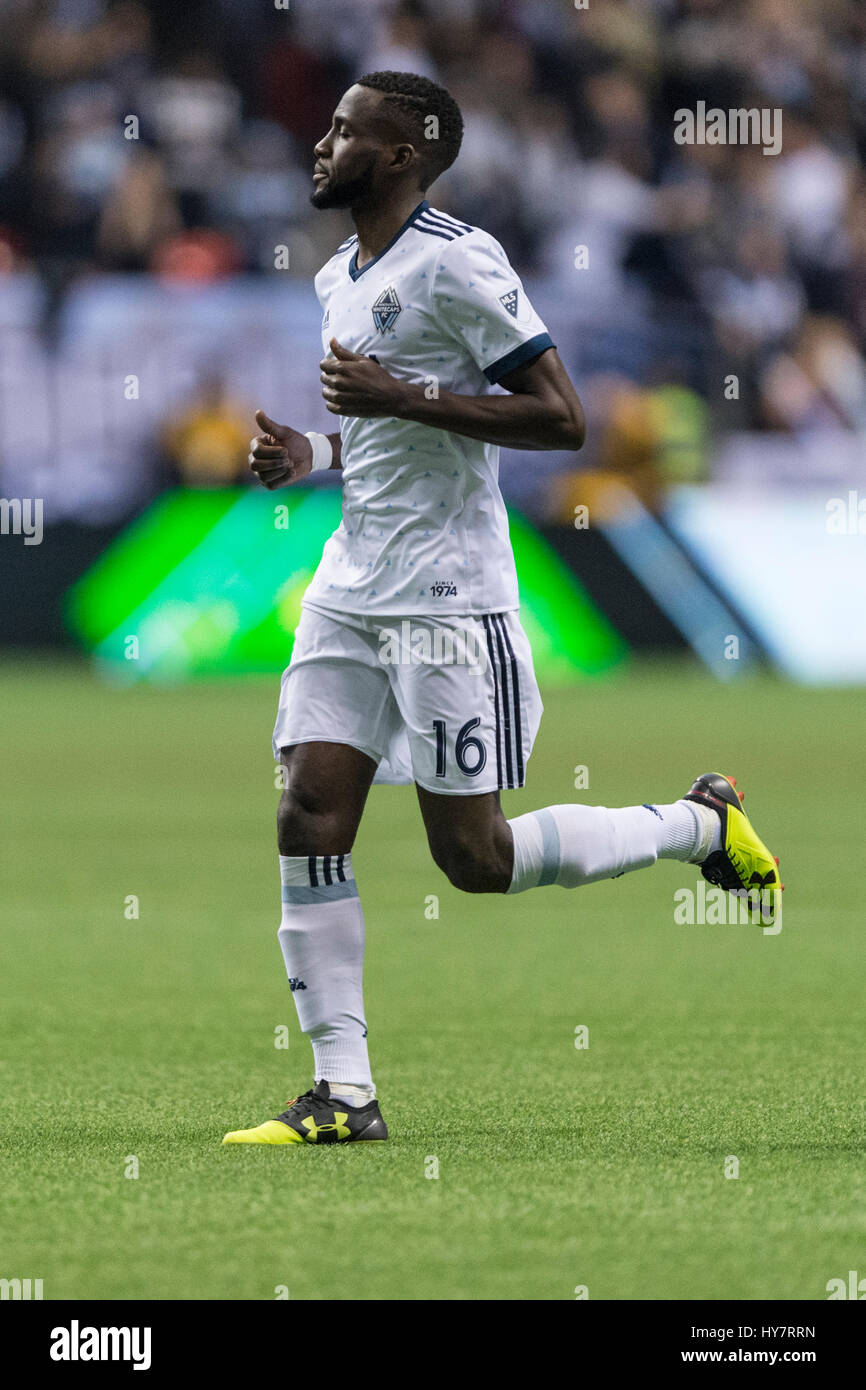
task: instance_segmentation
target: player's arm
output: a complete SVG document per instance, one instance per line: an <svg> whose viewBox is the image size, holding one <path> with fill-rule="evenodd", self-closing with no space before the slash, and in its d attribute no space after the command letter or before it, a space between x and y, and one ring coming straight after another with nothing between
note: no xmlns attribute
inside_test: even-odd
<svg viewBox="0 0 866 1390"><path fill-rule="evenodd" d="M309 475L313 467L313 446L308 436L286 425L280 425L270 419L263 411L258 410L255 419L263 433L251 439L249 459L251 469L268 490L291 484ZM326 436L332 448L331 469L341 469L341 435L337 433Z"/></svg>
<svg viewBox="0 0 866 1390"><path fill-rule="evenodd" d="M406 405L397 413L403 418L502 446L532 450L581 449L586 431L584 412L578 395L555 348L548 348L532 361L503 376L499 382L509 394L505 396L465 396L441 391L437 399L428 400L424 387L407 385Z"/></svg>
<svg viewBox="0 0 866 1390"><path fill-rule="evenodd" d="M334 355L321 362L323 396L330 413L359 417L393 416L501 446L531 450L580 449L585 439L585 419L581 402L554 347L499 379L509 395L466 396L442 390L435 399L428 399L427 387L395 379L373 359L352 353L333 339L330 346Z"/></svg>

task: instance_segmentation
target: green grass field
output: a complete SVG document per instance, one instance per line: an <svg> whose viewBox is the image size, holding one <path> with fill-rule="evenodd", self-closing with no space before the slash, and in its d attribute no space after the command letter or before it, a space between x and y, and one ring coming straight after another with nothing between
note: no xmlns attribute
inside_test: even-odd
<svg viewBox="0 0 866 1390"><path fill-rule="evenodd" d="M223 1131L265 1119L311 1082L311 1053L299 1032L277 942L279 891L273 823L277 795L269 746L276 680L117 692L96 683L82 667L16 664L0 677L3 724L3 1004L0 1276L43 1278L45 1298L271 1299L285 1285L293 1299L572 1299L581 1284L593 1299L826 1298L826 1281L866 1267L861 863L862 693L805 691L762 677L725 690L690 667L634 667L608 681L550 695L526 790L505 796L507 814L577 797L610 805L677 798L695 773L714 768L739 776L757 825L780 856L787 889L782 932L764 937L759 927L675 925L673 891L696 883L697 870L673 863L571 893L553 887L512 899L461 896L430 863L412 790L375 789L353 858L368 921L366 990L372 1061L392 1142L332 1149L221 1149ZM589 766L589 791L573 791L575 765ZM278 1026L290 1025L289 1051L274 1048ZM428 894L439 895L439 920L424 917ZM589 1027L589 1048L575 1050L576 1026ZM140 899L139 921L123 915L130 894ZM739 1178L725 1179L726 1157L739 1158ZM439 1180L424 1177L430 1156L438 1158ZM139 1179L125 1177L130 1154L138 1158Z"/></svg>

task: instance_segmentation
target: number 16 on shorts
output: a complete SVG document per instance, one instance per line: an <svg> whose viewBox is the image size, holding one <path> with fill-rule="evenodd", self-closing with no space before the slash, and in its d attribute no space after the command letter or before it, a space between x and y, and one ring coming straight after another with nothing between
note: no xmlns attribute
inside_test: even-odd
<svg viewBox="0 0 866 1390"><path fill-rule="evenodd" d="M487 762L487 751L481 739L473 733L481 723L480 715L465 722L457 732L453 747L453 754L458 770L468 777L475 777L482 772ZM448 760L449 754L447 725L445 720L437 719L432 722L436 740L436 778L445 778L448 772Z"/></svg>

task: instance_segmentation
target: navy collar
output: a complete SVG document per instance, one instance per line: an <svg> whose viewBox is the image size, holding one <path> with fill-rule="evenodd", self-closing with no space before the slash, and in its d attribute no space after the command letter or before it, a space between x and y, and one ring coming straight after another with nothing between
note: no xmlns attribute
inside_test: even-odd
<svg viewBox="0 0 866 1390"><path fill-rule="evenodd" d="M415 221L430 206L428 200L423 200L413 211L388 244L374 257L359 269L357 265L358 251L357 246L352 256L348 268L351 279L355 281L382 258L395 244L404 233Z"/></svg>

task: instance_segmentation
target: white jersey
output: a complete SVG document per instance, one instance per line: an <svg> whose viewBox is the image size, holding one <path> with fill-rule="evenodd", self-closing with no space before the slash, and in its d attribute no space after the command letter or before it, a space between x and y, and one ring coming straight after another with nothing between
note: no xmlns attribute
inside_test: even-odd
<svg viewBox="0 0 866 1390"><path fill-rule="evenodd" d="M458 613L478 615L518 608L517 583L505 508L498 485L499 447L402 419L340 417L343 477L342 522L324 548L323 557L304 598L317 607L372 615ZM422 201L386 248L363 267L357 268L357 236L346 241L316 276L315 289L323 309L322 340L326 356L332 336L352 351L375 357L394 377L424 386L431 395L440 390L466 395L488 395L503 376L554 345L498 242L483 231L460 222Z"/></svg>

